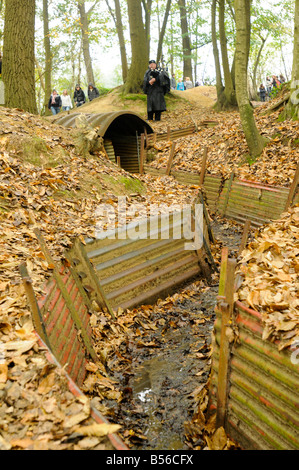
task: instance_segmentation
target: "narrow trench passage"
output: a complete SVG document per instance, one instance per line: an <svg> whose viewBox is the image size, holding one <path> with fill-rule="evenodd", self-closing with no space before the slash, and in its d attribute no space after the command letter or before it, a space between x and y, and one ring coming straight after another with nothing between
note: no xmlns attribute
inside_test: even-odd
<svg viewBox="0 0 299 470"><path fill-rule="evenodd" d="M176 450L188 448L184 442L184 423L191 419L193 414L197 410L193 407L196 391L201 384L205 384L209 376L211 332L213 325L215 301L217 286L206 291L206 295L199 294L189 299L178 300L167 313L172 322L178 319L177 327L168 330L164 338L164 347L152 358L136 364L134 373L129 382L132 386L134 402L141 411L140 420L140 426L144 435L148 439L142 444L141 449L170 450ZM140 449L140 445L136 444L135 449Z"/></svg>
<svg viewBox="0 0 299 470"><path fill-rule="evenodd" d="M175 294L171 299L159 302L151 311L150 320L156 327L142 335L143 344L147 343L148 347L139 347L135 344L127 347L126 354L131 356L129 363L117 377L123 388L124 398L113 411L113 419L125 429L123 436L133 450L186 450L205 443L200 440L191 444L186 442L185 427L197 410L197 395L210 376L211 358L211 334L214 324L216 299L218 291L218 277L211 286L202 280L195 282ZM234 223L218 219L211 224L218 246L228 246L232 257L237 252L240 243L243 227Z"/></svg>

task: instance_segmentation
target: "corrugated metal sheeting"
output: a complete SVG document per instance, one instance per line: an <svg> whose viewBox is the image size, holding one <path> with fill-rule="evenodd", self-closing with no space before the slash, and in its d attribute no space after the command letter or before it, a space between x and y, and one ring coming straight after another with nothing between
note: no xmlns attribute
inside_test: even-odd
<svg viewBox="0 0 299 470"><path fill-rule="evenodd" d="M140 169L139 153L140 149L140 135L144 133L149 137L153 132L152 127L137 114L129 111L123 112L114 112L98 114L84 114L89 124L97 129L98 135L104 138L104 147L107 153L108 157L112 162L117 163L117 157L120 157L120 166L125 170L132 173L139 173ZM81 113L71 113L57 118L54 123L68 127L75 128L77 118L81 116Z"/></svg>
<svg viewBox="0 0 299 470"><path fill-rule="evenodd" d="M249 181L239 180L232 177L226 181L220 176L206 174L204 180L204 191L206 195L206 200L210 210L242 223L249 219L253 226L259 226L272 220L279 218L285 208L287 201L290 189L285 187L276 187ZM172 170L170 174L180 182L187 185L194 185L199 184L199 174L182 171ZM160 175L165 174L165 169L157 169L147 165L145 167L146 172L156 175ZM299 202L299 193L297 189L294 198L294 203Z"/></svg>
<svg viewBox="0 0 299 470"><path fill-rule="evenodd" d="M70 305L64 296L60 286L53 277L44 287L45 295L40 299L38 303L50 347L52 352L59 363L63 366L70 377L80 386L83 382L86 375L86 366L87 362L86 353L84 342L80 341L78 335L78 329L70 311ZM71 299L71 303L75 308L79 318L88 335L91 335L91 331L89 321L90 316L85 301L72 274L68 268L62 267L60 271L62 281Z"/></svg>
<svg viewBox="0 0 299 470"><path fill-rule="evenodd" d="M150 303L169 292L173 291L179 285L200 274L200 269L196 252L185 249L185 244L191 242L183 236L185 222L181 212L172 216L158 217L143 221L135 222L116 232L105 233L97 239L87 242L84 248L88 257L95 269L100 283L110 304L113 309L122 308L129 308L144 303Z"/></svg>
<svg viewBox="0 0 299 470"><path fill-rule="evenodd" d="M244 223L246 219L250 219L252 224L257 226L262 224L267 223L271 220L279 218L284 210L288 196L289 190L288 188L273 187L249 181L234 180L230 187L230 181L226 181L220 195L218 202L218 210L225 213L225 217L232 218L239 222ZM228 194L227 205L225 203Z"/></svg>
<svg viewBox="0 0 299 470"><path fill-rule="evenodd" d="M60 115L54 120L55 124L61 125L65 127L74 128L76 127L76 122L77 118L83 115L91 126L98 128L98 134L102 137L110 137L113 135L117 135L122 136L127 135L136 136L136 131L138 135L140 135L145 132L149 134L153 133L153 130L149 123L145 121L136 113L128 111L120 111L116 112L111 112L91 114L75 112L65 115Z"/></svg>
<svg viewBox="0 0 299 470"><path fill-rule="evenodd" d="M262 319L260 314L244 306L239 302L235 303L235 316L233 322L238 331L240 341L233 345L231 351L228 382L229 382L229 390L226 421L225 426L228 434L246 450L299 450L299 402L298 398L299 380L299 373L298 366L291 357L292 352L290 349L279 351L278 345L262 339ZM215 325L215 332L213 358L212 390L214 403L216 399L219 356L220 332L221 318L218 310Z"/></svg>

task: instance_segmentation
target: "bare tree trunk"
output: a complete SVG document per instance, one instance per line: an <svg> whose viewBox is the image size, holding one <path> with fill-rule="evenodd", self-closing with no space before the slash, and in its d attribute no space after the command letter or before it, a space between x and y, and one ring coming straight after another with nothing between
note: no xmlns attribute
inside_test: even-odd
<svg viewBox="0 0 299 470"><path fill-rule="evenodd" d="M299 0L296 0L295 6L294 35L293 61L292 70L292 74L290 92L290 98L288 102L285 110L283 114L283 117L295 120L299 120Z"/></svg>
<svg viewBox="0 0 299 470"><path fill-rule="evenodd" d="M37 115L37 110L35 92L35 66L34 43L35 19L35 0L6 0L5 17L2 74L3 81L5 86L5 106L12 108L20 108Z"/></svg>
<svg viewBox="0 0 299 470"><path fill-rule="evenodd" d="M215 67L216 77L217 102L219 104L222 98L223 94L224 86L223 86L221 70L219 52L217 42L217 30L216 23L217 25L216 18L217 10L216 6L217 0L212 0L211 19L212 41L213 47L213 51Z"/></svg>
<svg viewBox="0 0 299 470"><path fill-rule="evenodd" d="M50 38L49 23L48 0L43 0L43 18L44 38L45 60L45 72L44 77L45 83L44 88L45 86L44 111L46 115L52 114L48 107L48 101L50 97L52 89L51 81L52 65L52 59Z"/></svg>
<svg viewBox="0 0 299 470"><path fill-rule="evenodd" d="M149 57L150 51L150 39L151 37L150 32L151 16L152 4L152 0L146 0L148 1L142 0L142 4L144 9L145 23L145 30L147 46L147 57Z"/></svg>
<svg viewBox="0 0 299 470"><path fill-rule="evenodd" d="M235 106L237 105L234 85L229 63L228 56L227 45L227 41L225 27L225 0L219 0L219 31L221 51L222 63L224 78L224 82L225 86L224 91L225 100L224 103L224 107Z"/></svg>
<svg viewBox="0 0 299 470"><path fill-rule="evenodd" d="M124 89L125 93L137 93L142 92L143 78L148 66L148 54L146 33L143 23L141 1L139 0L127 0L129 20L132 56L131 63Z"/></svg>
<svg viewBox="0 0 299 470"><path fill-rule="evenodd" d="M95 83L90 52L89 37L89 24L88 15L91 10L88 12L86 12L85 7L85 0L78 0L78 8L80 16L80 23L82 35L83 54L85 65L87 77L87 83Z"/></svg>
<svg viewBox="0 0 299 470"><path fill-rule="evenodd" d="M257 85L257 71L263 49L267 39L268 35L264 39L261 35L260 38L262 42L257 55L254 66L252 79L253 87L253 96L255 100L258 100Z"/></svg>
<svg viewBox="0 0 299 470"><path fill-rule="evenodd" d="M114 0L115 8L115 13L112 9L109 4L108 0L105 0L116 27L118 37L120 52L122 68L122 77L124 84L127 77L128 71L128 67L126 49L123 27L122 16L121 11L120 4L119 0Z"/></svg>
<svg viewBox="0 0 299 470"><path fill-rule="evenodd" d="M249 100L247 83L248 85L248 63L250 43L250 12L251 0L235 0L236 32L236 90L238 103L242 125L246 139L250 152L251 157L254 158L258 157L262 152L265 145L265 141L260 134L257 128L254 117L252 108Z"/></svg>
<svg viewBox="0 0 299 470"><path fill-rule="evenodd" d="M127 59L125 42L123 28L122 22L122 18L120 4L119 0L114 0L115 5L116 25L119 42L120 51L122 67L122 74L123 82L125 83L127 77L128 71L128 66Z"/></svg>
<svg viewBox="0 0 299 470"><path fill-rule="evenodd" d="M180 11L180 17L182 37L183 51L183 71L184 77L190 77L192 80L192 61L191 59L192 55L191 48L191 43L189 33L188 22L187 17L186 4L185 0L178 0L178 3Z"/></svg>
<svg viewBox="0 0 299 470"><path fill-rule="evenodd" d="M162 55L162 47L164 39L167 23L170 11L171 3L172 0L167 0L166 8L163 22L161 30L159 35L159 39L157 51L157 56L156 60L158 63L161 59Z"/></svg>

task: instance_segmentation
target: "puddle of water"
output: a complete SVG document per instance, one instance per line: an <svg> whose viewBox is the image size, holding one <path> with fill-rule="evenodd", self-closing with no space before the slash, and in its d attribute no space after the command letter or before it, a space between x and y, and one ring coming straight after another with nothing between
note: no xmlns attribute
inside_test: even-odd
<svg viewBox="0 0 299 470"><path fill-rule="evenodd" d="M148 442L145 444L144 449L166 450L180 450L185 448L183 440L183 427L177 418L180 411L177 405L180 398L177 381L179 384L183 369L182 364L178 361L174 364L158 356L150 360L144 362L139 370L137 370L132 385L134 400L135 404L142 406L143 411L146 415L146 427L143 431L144 435L148 438ZM177 350L182 349L187 345L182 342Z"/></svg>

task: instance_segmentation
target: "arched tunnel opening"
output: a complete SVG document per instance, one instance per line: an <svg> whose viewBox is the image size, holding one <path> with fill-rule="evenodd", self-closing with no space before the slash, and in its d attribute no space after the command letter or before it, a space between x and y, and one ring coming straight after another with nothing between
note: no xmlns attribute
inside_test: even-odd
<svg viewBox="0 0 299 470"><path fill-rule="evenodd" d="M131 173L139 173L140 165L140 157L139 153L140 143L140 138L141 134L151 134L154 132L151 126L136 113L127 111L122 112L112 112L97 114L85 114L88 123L93 127L98 129L99 136L103 137L104 143L104 147L110 160L116 164L119 160L121 168ZM54 123L67 127L75 128L77 119L81 113L72 113L59 117Z"/></svg>

